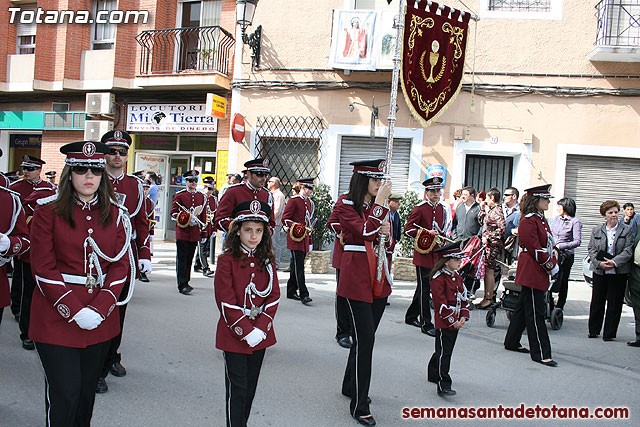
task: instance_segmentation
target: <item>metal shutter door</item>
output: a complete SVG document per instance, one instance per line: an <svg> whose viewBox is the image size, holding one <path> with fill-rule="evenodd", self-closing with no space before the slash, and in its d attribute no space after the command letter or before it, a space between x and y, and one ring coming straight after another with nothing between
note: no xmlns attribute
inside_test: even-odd
<svg viewBox="0 0 640 427"><path fill-rule="evenodd" d="M340 161L340 170L338 195L348 191L350 179L353 173L353 166L349 165L350 162L368 159L386 158L386 147L387 143L386 138L377 137L373 142L370 137L343 136L341 140ZM392 163L390 172L393 185L393 191L404 193L408 187L408 180L410 159L411 143L411 139L394 139Z"/></svg>
<svg viewBox="0 0 640 427"><path fill-rule="evenodd" d="M567 155L565 178L565 196L575 199L577 207L576 216L583 222L582 239L582 245L576 249L575 259L571 274L572 279L583 280L582 260L586 256L591 233L593 227L604 223L604 219L599 212L599 207L604 200L617 200L621 207L624 203L631 202L636 206L636 213L640 208L640 199L636 190L640 187L640 159ZM554 210L553 216L557 215L555 210L557 199L552 202Z"/></svg>

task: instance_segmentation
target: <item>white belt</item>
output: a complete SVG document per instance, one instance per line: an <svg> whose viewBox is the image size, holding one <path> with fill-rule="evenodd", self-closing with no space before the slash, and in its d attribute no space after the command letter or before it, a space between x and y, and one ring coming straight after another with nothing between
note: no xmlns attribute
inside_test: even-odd
<svg viewBox="0 0 640 427"><path fill-rule="evenodd" d="M243 308L241 308L241 309L247 317L248 316L251 314L251 309ZM263 311L262 307L255 307L258 309L258 313L256 314L261 314Z"/></svg>
<svg viewBox="0 0 640 427"><path fill-rule="evenodd" d="M364 245L360 245L346 244L348 245L344 245L344 251L362 252L366 252L366 248Z"/></svg>
<svg viewBox="0 0 640 427"><path fill-rule="evenodd" d="M65 283L68 283L82 285L86 285L87 278L86 276L74 275L62 273L62 277ZM102 279L103 284L106 276L107 275L103 275Z"/></svg>

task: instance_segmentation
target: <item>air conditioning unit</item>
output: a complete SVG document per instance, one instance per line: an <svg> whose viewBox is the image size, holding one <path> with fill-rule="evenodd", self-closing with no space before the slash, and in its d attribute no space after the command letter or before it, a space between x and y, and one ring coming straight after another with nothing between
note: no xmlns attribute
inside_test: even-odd
<svg viewBox="0 0 640 427"><path fill-rule="evenodd" d="M113 113L113 107L115 103L115 95L111 93L107 92L105 93L87 93L86 98L85 113L91 115L107 115Z"/></svg>
<svg viewBox="0 0 640 427"><path fill-rule="evenodd" d="M114 124L112 121L106 120L85 120L85 126L84 139L88 141L100 141L101 137L108 131L113 130Z"/></svg>

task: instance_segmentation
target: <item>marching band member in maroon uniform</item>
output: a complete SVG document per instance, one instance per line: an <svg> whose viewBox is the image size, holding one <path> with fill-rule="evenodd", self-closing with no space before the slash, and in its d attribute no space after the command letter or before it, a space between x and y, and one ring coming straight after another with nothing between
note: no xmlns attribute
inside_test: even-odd
<svg viewBox="0 0 640 427"><path fill-rule="evenodd" d="M195 170L191 170L184 173L183 176L187 183L187 188L179 191L175 194L171 211L171 216L176 222L176 243L177 249L176 258L177 280L178 290L181 294L188 295L194 288L189 285L191 268L196 247L202 237L204 227L206 222L205 199L204 195L196 190L198 183L198 178L199 172Z"/></svg>
<svg viewBox="0 0 640 427"><path fill-rule="evenodd" d="M311 251L312 243L311 231L313 226L314 204L310 197L314 190L313 178L301 178L293 188L298 194L290 198L286 204L283 216L283 224L287 231L287 248L291 251L290 276L287 285L287 298L301 301L305 305L309 305L312 301L305 283L304 266L304 261L307 253Z"/></svg>
<svg viewBox="0 0 640 427"><path fill-rule="evenodd" d="M551 184L528 188L520 203L521 215L518 231L521 250L516 271L515 283L520 284L522 288L516 308L512 315L504 342L505 349L524 353L530 353L531 360L552 367L558 366L556 361L552 360L551 347L545 321L545 293L550 290L551 282L550 278L560 270L553 252L554 243L551 230L544 216L544 212L548 209L552 196L550 192ZM526 326L531 351L520 345L520 340Z"/></svg>
<svg viewBox="0 0 640 427"><path fill-rule="evenodd" d="M149 196L150 182L148 181L143 181L144 198L144 205L143 209L149 223L149 240L150 256L152 256L152 250L154 231L156 221L155 218L155 204ZM148 283L149 281L147 274L143 272L140 272L140 281L143 282Z"/></svg>
<svg viewBox="0 0 640 427"><path fill-rule="evenodd" d="M426 190L427 200L421 202L414 208L407 220L404 232L408 237L417 239L417 244L414 250L413 263L416 267L417 277L417 284L412 301L405 314L405 323L415 326L420 327L422 332L430 336L435 336L436 332L431 320L429 279L433 266L440 256L430 250L425 250L421 246L421 242L425 241L431 243L437 235L446 236L451 228L451 217L447 206L440 201L443 182L442 178L436 176L425 180L423 184Z"/></svg>
<svg viewBox="0 0 640 427"><path fill-rule="evenodd" d="M216 233L213 224L213 220L217 207L217 199L213 194L215 187L213 178L209 176L203 179L205 190L204 196L205 198L205 210L206 226L201 240L198 246L196 259L194 267L194 272L201 272L204 276L209 277L213 276L214 272L209 267L209 258L212 248L215 253L215 237Z"/></svg>
<svg viewBox="0 0 640 427"><path fill-rule="evenodd" d="M385 278L380 290L375 282L377 260L372 243L381 235L386 236L390 235L390 224L386 220L388 209L383 205L391 193L391 182L382 185L384 160L365 160L350 163L354 166L354 173L351 179L347 196L336 207L336 216L340 224L344 249L341 260L338 294L346 299L349 312L352 343L342 385L342 394L351 398L350 413L362 425L376 425L370 411L368 394L370 385L372 356L375 332L385 309L387 298L391 293L389 269L386 256L383 257ZM385 244L391 247L394 243L390 236Z"/></svg>
<svg viewBox="0 0 640 427"><path fill-rule="evenodd" d="M336 287L335 315L336 317L336 340L341 347L346 348L350 348L352 344L350 337L349 314L347 302L345 298L337 294L337 285ZM347 192L339 196L328 219L327 226L336 236L333 255L332 265L336 270L336 286L339 281L341 257L343 252L343 244L341 240L341 236L342 230L337 215L336 205L342 204L342 200L346 197Z"/></svg>
<svg viewBox="0 0 640 427"><path fill-rule="evenodd" d="M280 293L268 223L271 216L271 207L265 202L254 200L246 200L232 210L233 221L225 241L223 254L219 255L214 284L216 302L220 313L216 337L216 348L224 351L226 397L226 426L231 427L246 426L257 385L259 375L266 348L276 343L273 321L279 303Z"/></svg>
<svg viewBox="0 0 640 427"><path fill-rule="evenodd" d="M39 200L31 225L32 246L31 257L37 288L33 296L29 335L35 342L45 374L46 426L90 426L97 383L111 341L120 331L119 312L115 307L130 270L129 257L131 226L126 209L116 204L115 195L104 172L106 144L82 141L63 145L59 151L67 155L57 195Z"/></svg>
<svg viewBox="0 0 640 427"><path fill-rule="evenodd" d="M4 307L9 306L11 302L10 287L6 270L6 264L10 261L12 257L16 257L26 252L30 248L30 243L24 213L21 207L21 202L19 193L13 191L8 188L10 183L9 179L0 172L0 206L4 206L0 213L0 323L2 319ZM0 150L0 158L2 155L2 150Z"/></svg>
<svg viewBox="0 0 640 427"><path fill-rule="evenodd" d="M435 351L428 364L428 381L436 383L438 394L442 396L451 396L457 393L451 389L452 382L449 372L451 359L458 332L470 318L469 305L463 279L457 272L465 255L460 249L460 243L451 243L435 250L441 257L434 264L430 280L430 286L434 307L435 329L436 327Z"/></svg>
<svg viewBox="0 0 640 427"><path fill-rule="evenodd" d="M246 182L233 185L229 187L225 190L224 195L220 198L218 208L214 220L216 228L226 233L232 220L231 213L234 207L246 200L258 200L266 202L273 210L273 197L270 191L264 187L268 176L270 172L268 159L257 158L244 163L246 170L247 178ZM275 225L275 219L272 211L269 222L270 230L271 235Z"/></svg>
<svg viewBox="0 0 640 427"><path fill-rule="evenodd" d="M56 171L49 171L45 173L45 176L50 183L57 187L55 180L56 180Z"/></svg>
<svg viewBox="0 0 640 427"><path fill-rule="evenodd" d="M34 345L28 336L30 307L32 295L36 285L32 273L30 262L29 252L28 250L14 259L14 270L12 280L11 292L12 298L12 312L16 314L20 313L19 326L20 324L20 337L23 348L30 350L34 350ZM16 181L10 185L10 189L20 194L21 201L25 210L25 219L28 225L33 211L25 203L30 197L35 190L40 189L55 191L55 186L47 181L41 180L41 174L42 166L47 163L34 156L25 155L20 166L24 174L24 178Z"/></svg>
<svg viewBox="0 0 640 427"><path fill-rule="evenodd" d="M152 270L149 239L149 226L147 217L144 211L144 192L141 180L133 175L125 174L126 170L128 150L132 141L129 133L119 130L115 130L105 133L100 140L107 145L109 150L105 157L106 161L106 170L119 203L128 210L133 231L131 246L135 260L133 267L138 267L134 277L129 277L121 294L121 301L128 301L135 285L135 279L140 273L149 274ZM120 315L120 333L115 337L110 346L103 370L103 374L98 383L98 393L104 393L109 391L105 378L110 372L113 376L121 377L126 375L126 370L121 363L121 355L118 351L121 343L126 312L128 304L119 305Z"/></svg>

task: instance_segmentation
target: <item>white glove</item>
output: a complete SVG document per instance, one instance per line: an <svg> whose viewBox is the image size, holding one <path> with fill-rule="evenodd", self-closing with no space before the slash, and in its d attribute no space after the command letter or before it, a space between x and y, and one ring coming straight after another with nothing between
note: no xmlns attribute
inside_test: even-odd
<svg viewBox="0 0 640 427"><path fill-rule="evenodd" d="M559 271L559 266L557 265L555 265L550 274L552 276L556 275Z"/></svg>
<svg viewBox="0 0 640 427"><path fill-rule="evenodd" d="M9 237L2 233L0 233L0 253L8 252L7 251L10 246L10 242Z"/></svg>
<svg viewBox="0 0 640 427"><path fill-rule="evenodd" d="M140 273L149 274L152 272L152 265L150 260L146 259L139 259L138 261L138 265Z"/></svg>
<svg viewBox="0 0 640 427"><path fill-rule="evenodd" d="M256 346L262 341L266 338L266 334L261 330L259 329L254 327L254 329L248 334L243 338L251 348Z"/></svg>
<svg viewBox="0 0 640 427"><path fill-rule="evenodd" d="M207 242L208 238L201 238L200 241L201 244L205 244Z"/></svg>
<svg viewBox="0 0 640 427"><path fill-rule="evenodd" d="M192 227L193 226L197 225L196 217L194 216L192 216L189 223Z"/></svg>
<svg viewBox="0 0 640 427"><path fill-rule="evenodd" d="M87 330L92 330L98 327L101 323L103 321L102 316L95 311L89 308L85 307L80 310L72 319L77 323L80 328Z"/></svg>

